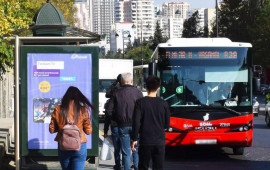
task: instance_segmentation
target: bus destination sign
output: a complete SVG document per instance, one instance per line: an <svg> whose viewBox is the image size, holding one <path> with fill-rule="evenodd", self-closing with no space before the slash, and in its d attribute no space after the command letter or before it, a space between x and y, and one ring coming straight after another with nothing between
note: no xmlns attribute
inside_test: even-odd
<svg viewBox="0 0 270 170"><path fill-rule="evenodd" d="M157 56L162 59L237 59L238 55L237 51L212 51L208 50L206 51L165 51L165 53L158 53L161 55Z"/></svg>

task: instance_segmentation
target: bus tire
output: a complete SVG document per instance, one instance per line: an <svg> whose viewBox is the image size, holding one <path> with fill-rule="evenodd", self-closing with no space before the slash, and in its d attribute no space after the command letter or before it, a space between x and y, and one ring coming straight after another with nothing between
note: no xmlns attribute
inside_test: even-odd
<svg viewBox="0 0 270 170"><path fill-rule="evenodd" d="M243 155L244 153L244 147L233 147L233 154L236 155Z"/></svg>

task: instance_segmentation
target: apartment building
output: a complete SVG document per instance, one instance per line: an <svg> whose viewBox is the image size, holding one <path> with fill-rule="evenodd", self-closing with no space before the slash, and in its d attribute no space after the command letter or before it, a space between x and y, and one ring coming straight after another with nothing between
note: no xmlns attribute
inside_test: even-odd
<svg viewBox="0 0 270 170"><path fill-rule="evenodd" d="M148 41L150 36L153 36L155 28L154 15L154 1L152 0L132 0L131 3L132 18L132 22L135 24L136 30L135 35L136 33L136 38L138 38L143 41L144 40Z"/></svg>
<svg viewBox="0 0 270 170"><path fill-rule="evenodd" d="M110 35L111 27L111 26L114 22L114 10L115 0L92 0L92 6L91 10L92 14L92 24L93 26L91 31L101 35L105 34L108 36ZM110 39L109 38L107 43L109 43Z"/></svg>
<svg viewBox="0 0 270 170"><path fill-rule="evenodd" d="M186 19L187 17L187 11L189 10L189 6L191 6L186 2L164 2L162 6L162 10L163 16L165 16L169 18L181 18Z"/></svg>
<svg viewBox="0 0 270 170"><path fill-rule="evenodd" d="M132 0L115 0L115 23L126 22L132 22L132 12L131 8Z"/></svg>
<svg viewBox="0 0 270 170"><path fill-rule="evenodd" d="M77 19L77 23L75 25L76 27L89 31L93 30L92 29L92 14L93 13L89 12L93 10L90 10L92 5L91 2L93 0L75 0L74 2L75 7L78 9L76 13L75 14L75 18Z"/></svg>
<svg viewBox="0 0 270 170"><path fill-rule="evenodd" d="M208 31L209 33L212 32L213 29L212 24L213 26L213 22L215 22L216 14L216 9L212 9L208 8L204 10L204 17L205 21L204 19L205 24L204 25L208 27Z"/></svg>

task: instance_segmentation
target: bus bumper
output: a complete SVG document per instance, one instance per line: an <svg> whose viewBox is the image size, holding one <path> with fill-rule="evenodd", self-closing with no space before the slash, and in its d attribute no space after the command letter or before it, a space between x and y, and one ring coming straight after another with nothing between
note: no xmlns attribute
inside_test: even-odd
<svg viewBox="0 0 270 170"><path fill-rule="evenodd" d="M249 131L245 132L237 132L217 133L213 133L209 134L203 133L205 134L199 133L182 133L166 132L166 146L173 146L194 145L207 145L228 146L247 146L247 147L252 145L253 131L251 128Z"/></svg>

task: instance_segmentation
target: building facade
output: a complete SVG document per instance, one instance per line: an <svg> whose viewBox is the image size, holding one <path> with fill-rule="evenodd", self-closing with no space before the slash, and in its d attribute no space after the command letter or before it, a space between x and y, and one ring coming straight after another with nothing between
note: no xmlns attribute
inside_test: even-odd
<svg viewBox="0 0 270 170"><path fill-rule="evenodd" d="M121 53L125 52L125 50L128 46L129 45L133 44L136 37L135 30L136 29L132 26L135 25L131 22L124 22L120 23L116 23L112 25L111 30L112 30L110 34L110 46L111 52L112 50L114 54L119 50L121 50Z"/></svg>
<svg viewBox="0 0 270 170"><path fill-rule="evenodd" d="M163 3L162 7L162 11L163 15L169 18L181 18L186 19L187 17L187 11L189 10L189 6L191 6L186 2L167 2Z"/></svg>
<svg viewBox="0 0 270 170"><path fill-rule="evenodd" d="M213 23L215 22L216 14L216 9L212 9L208 8L209 9L205 9L204 14L205 21L203 22L205 22L205 26L207 26L208 30L208 34L213 31Z"/></svg>
<svg viewBox="0 0 270 170"><path fill-rule="evenodd" d="M89 31L93 30L92 29L92 13L90 11L92 5L91 2L93 0L75 0L75 2L74 4L77 9L77 12L75 13L75 17L77 21L77 23L75 25L76 27Z"/></svg>
<svg viewBox="0 0 270 170"><path fill-rule="evenodd" d="M111 27L111 26L114 22L114 10L115 0L92 0L92 6L91 10L92 14L92 24L93 26L91 31L101 35L105 34L108 36L110 35ZM109 43L110 39L109 38L107 43Z"/></svg>
<svg viewBox="0 0 270 170"><path fill-rule="evenodd" d="M154 1L152 0L132 0L131 8L132 14L132 21L135 25L136 29L135 35L136 33L136 38L140 40L141 41L145 40L148 41L150 36L153 36L155 28L154 17Z"/></svg>

